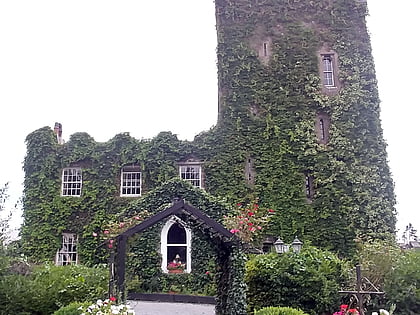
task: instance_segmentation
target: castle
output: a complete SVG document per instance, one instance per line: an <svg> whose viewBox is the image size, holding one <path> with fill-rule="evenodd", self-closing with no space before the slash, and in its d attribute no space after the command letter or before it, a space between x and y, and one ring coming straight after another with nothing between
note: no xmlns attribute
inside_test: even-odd
<svg viewBox="0 0 420 315"><path fill-rule="evenodd" d="M112 218L122 213L132 214L148 206L148 210L157 211L176 197L183 198L197 208L212 204L214 211L208 214L218 221L226 209L215 205L214 196L232 204L257 197L261 204L276 210L268 232L290 242L295 237L346 256L353 251L357 240L393 238L396 219L393 185L389 170L379 115L379 100L369 37L366 27L367 4L359 0L321 0L317 1L279 0L215 0L216 12L219 97L217 126L198 135L192 142L180 141L172 133L164 132L149 140L137 140L126 134L119 134L106 143L98 143L86 133L73 134L67 143L62 144L59 124L53 132L48 126L35 131L27 136L27 154L24 165L25 175L24 224L22 230L23 248L30 257L40 260L53 260L58 264L99 262L97 244L90 236ZM184 235L177 241L187 249L194 241L188 229L184 231L174 220L159 226L160 232ZM169 257L168 251L158 253L158 239L144 256L159 264L160 256ZM184 253L183 257L187 264L188 272L194 272L196 255L191 257Z"/></svg>

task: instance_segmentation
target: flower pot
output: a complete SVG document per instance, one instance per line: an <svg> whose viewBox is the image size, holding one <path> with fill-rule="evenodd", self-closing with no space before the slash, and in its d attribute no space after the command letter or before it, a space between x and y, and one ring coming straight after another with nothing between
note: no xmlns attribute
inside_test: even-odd
<svg viewBox="0 0 420 315"><path fill-rule="evenodd" d="M183 273L183 270L181 269L169 269L168 272L171 273L176 274Z"/></svg>

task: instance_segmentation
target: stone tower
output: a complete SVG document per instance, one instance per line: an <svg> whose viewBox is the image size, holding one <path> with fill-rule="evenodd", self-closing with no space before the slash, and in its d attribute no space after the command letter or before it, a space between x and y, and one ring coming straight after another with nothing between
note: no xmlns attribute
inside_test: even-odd
<svg viewBox="0 0 420 315"><path fill-rule="evenodd" d="M216 0L216 14L218 38L219 115L218 126L224 145L223 153L232 157L230 167L220 168L229 178L238 176L239 171L229 172L236 166L244 168L245 186L242 190L256 192L262 202L276 206L280 213L273 231L288 239L296 233L308 236L315 244L344 249L356 238L384 238L393 234L395 227L395 200L379 115L379 101L370 41L366 26L367 5L364 1L350 0L321 0L317 1L283 0ZM218 181L215 186L230 191L229 187ZM239 192L236 184L233 194Z"/></svg>

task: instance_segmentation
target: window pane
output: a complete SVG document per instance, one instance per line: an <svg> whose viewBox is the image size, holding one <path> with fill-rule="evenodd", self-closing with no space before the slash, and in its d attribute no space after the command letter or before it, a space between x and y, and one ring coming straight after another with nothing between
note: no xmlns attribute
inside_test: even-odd
<svg viewBox="0 0 420 315"><path fill-rule="evenodd" d="M167 249L167 264L168 264L176 259L176 255L179 255L180 259L180 261L182 264L186 264L187 260L187 255L186 257L187 250L187 246L168 246Z"/></svg>
<svg viewBox="0 0 420 315"><path fill-rule="evenodd" d="M171 227L168 232L167 241L168 244L186 244L186 233L185 228L176 223L174 223Z"/></svg>

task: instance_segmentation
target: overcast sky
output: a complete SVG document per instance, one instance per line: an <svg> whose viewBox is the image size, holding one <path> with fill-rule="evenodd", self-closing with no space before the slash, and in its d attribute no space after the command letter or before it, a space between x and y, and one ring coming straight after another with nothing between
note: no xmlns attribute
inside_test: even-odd
<svg viewBox="0 0 420 315"><path fill-rule="evenodd" d="M212 0L111 1L103 0L44 1L0 0L0 146L0 184L10 182L11 204L20 196L23 179L22 164L25 153L25 138L30 132L45 126L53 127L55 121L63 123L63 136L66 140L75 132L87 132L98 141L107 141L119 132L129 132L135 138L151 138L161 131L171 131L183 139L191 140L197 134L217 123L217 104L216 33L215 28L214 5ZM416 60L420 5L418 0L385 1L381 0L368 0L370 14L368 25L370 30L382 104L381 115L391 169L396 186L400 229L410 222L420 230L420 216L416 197L420 171L416 166L417 122L420 112L417 91L419 64ZM13 223L18 226L20 214L16 214Z"/></svg>

